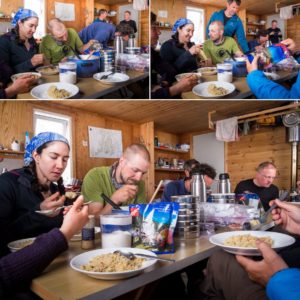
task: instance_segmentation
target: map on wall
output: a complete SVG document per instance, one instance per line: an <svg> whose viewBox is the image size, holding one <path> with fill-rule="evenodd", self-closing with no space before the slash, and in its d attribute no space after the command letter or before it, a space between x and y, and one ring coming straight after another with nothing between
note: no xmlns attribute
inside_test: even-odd
<svg viewBox="0 0 300 300"><path fill-rule="evenodd" d="M55 17L60 19L62 21L75 21L75 5L71 3L70 4L66 3L55 2Z"/></svg>
<svg viewBox="0 0 300 300"><path fill-rule="evenodd" d="M122 146L122 132L118 130L114 130L94 127L88 126L89 136L89 143L90 157L103 158L117 158L121 157L123 151Z"/></svg>

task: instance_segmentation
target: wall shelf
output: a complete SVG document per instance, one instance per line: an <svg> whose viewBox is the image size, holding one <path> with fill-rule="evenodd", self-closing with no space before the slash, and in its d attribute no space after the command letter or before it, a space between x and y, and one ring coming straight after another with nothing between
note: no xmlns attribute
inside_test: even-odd
<svg viewBox="0 0 300 300"><path fill-rule="evenodd" d="M22 155L26 152L23 151L19 151L7 150L0 150L0 154L9 155Z"/></svg>
<svg viewBox="0 0 300 300"><path fill-rule="evenodd" d="M190 151L178 150L172 149L160 147L155 146L154 149L160 151L168 152L173 153L187 153Z"/></svg>
<svg viewBox="0 0 300 300"><path fill-rule="evenodd" d="M155 167L155 171L170 172L184 172L184 170L182 169L177 169L165 168L161 168Z"/></svg>

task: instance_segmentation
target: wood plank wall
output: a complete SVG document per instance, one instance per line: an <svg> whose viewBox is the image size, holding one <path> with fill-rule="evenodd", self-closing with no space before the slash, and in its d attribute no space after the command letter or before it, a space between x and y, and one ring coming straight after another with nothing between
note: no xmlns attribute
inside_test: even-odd
<svg viewBox="0 0 300 300"><path fill-rule="evenodd" d="M240 141L236 142L227 143L226 152L227 150L226 161L226 169L230 176L233 190L239 181L253 177L255 173L255 169L262 161L272 161L278 167L278 178L273 182L281 189L290 189L291 157L291 144L286 142L285 127L277 127L275 128L262 128L246 136L241 136Z"/></svg>
<svg viewBox="0 0 300 300"><path fill-rule="evenodd" d="M75 164L73 177L82 178L93 167L112 164L116 159L90 158L89 155L89 148L83 146L83 141L88 141L88 126L92 126L111 129L120 130L122 131L123 143L123 149L132 143L139 142L141 138L140 126L141 125L99 115L100 114L86 112L78 109L69 108L68 110L60 105L48 102L44 104L42 103L25 101L23 102L12 101L10 102L0 102L0 144L9 148L13 137L20 140L24 143L25 131L28 130L32 137L33 129L33 121L32 117L34 108L64 114L72 117L73 133L73 140L74 150L73 155Z"/></svg>
<svg viewBox="0 0 300 300"><path fill-rule="evenodd" d="M296 16L295 16L291 19L287 20L287 36L288 38L292 38L295 41L299 43L300 41L300 15Z"/></svg>
<svg viewBox="0 0 300 300"><path fill-rule="evenodd" d="M13 0L15 1L2 0L1 2L0 11L4 13L6 15L11 16L11 14L14 10L15 13L19 8L24 6L24 1L22 0Z"/></svg>

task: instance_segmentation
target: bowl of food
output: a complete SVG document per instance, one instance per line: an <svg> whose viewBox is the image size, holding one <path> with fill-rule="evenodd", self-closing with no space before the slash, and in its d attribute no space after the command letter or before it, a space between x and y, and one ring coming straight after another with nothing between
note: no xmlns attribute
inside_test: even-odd
<svg viewBox="0 0 300 300"><path fill-rule="evenodd" d="M41 74L36 72L26 72L22 73L18 73L11 76L11 80L14 82L16 80L21 77L30 76L34 83L38 83L38 81L41 77Z"/></svg>
<svg viewBox="0 0 300 300"><path fill-rule="evenodd" d="M217 74L217 68L215 67L203 67L198 69L197 68L197 72L201 74L203 76L209 76Z"/></svg>
<svg viewBox="0 0 300 300"><path fill-rule="evenodd" d="M26 247L30 245L34 242L35 238L24 238L26 239L22 239L14 241L11 242L7 245L11 252L15 252Z"/></svg>
<svg viewBox="0 0 300 300"><path fill-rule="evenodd" d="M36 71L43 75L47 75L45 76L51 75L55 75L59 73L59 71L58 66L49 65L47 66L43 66L36 69Z"/></svg>
<svg viewBox="0 0 300 300"><path fill-rule="evenodd" d="M192 73L185 73L177 74L175 77L176 80L179 81L185 77L188 77L193 76L197 77L198 81L199 84L201 81L201 74L199 73L194 73L190 72Z"/></svg>

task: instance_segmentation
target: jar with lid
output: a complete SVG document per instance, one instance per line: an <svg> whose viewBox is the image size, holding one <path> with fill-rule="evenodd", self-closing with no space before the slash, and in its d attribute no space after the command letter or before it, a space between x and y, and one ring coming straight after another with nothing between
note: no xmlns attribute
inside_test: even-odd
<svg viewBox="0 0 300 300"><path fill-rule="evenodd" d="M86 250L87 249L91 249L94 247L95 239L95 219L94 215L89 215L89 219L88 221L82 229L82 237L81 248Z"/></svg>
<svg viewBox="0 0 300 300"><path fill-rule="evenodd" d="M77 74L76 72L77 66L75 62L61 62L63 63L59 63L59 76L60 82L74 84L77 82Z"/></svg>

